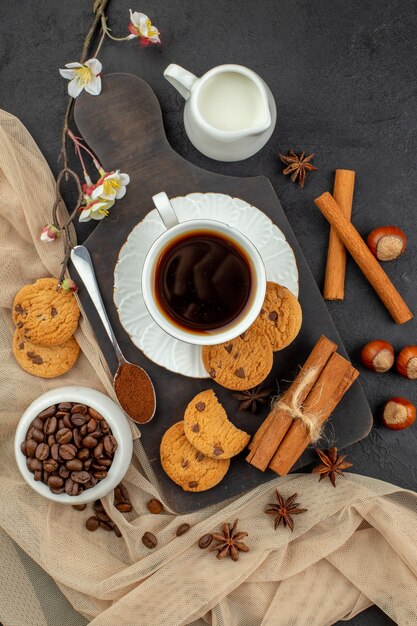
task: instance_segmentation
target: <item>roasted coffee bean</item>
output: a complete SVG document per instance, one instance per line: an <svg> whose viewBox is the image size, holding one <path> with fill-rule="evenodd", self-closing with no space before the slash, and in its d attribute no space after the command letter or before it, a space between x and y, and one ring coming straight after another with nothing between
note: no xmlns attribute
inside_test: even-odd
<svg viewBox="0 0 417 626"><path fill-rule="evenodd" d="M25 441L23 442L22 442L20 447L22 454L24 454L26 456L30 456L27 453L27 442Z"/></svg>
<svg viewBox="0 0 417 626"><path fill-rule="evenodd" d="M92 460L90 457L83 462L83 465L84 469L88 471L90 468L92 464Z"/></svg>
<svg viewBox="0 0 417 626"><path fill-rule="evenodd" d="M177 529L176 534L178 537L184 534L191 528L190 524L186 523L183 523L185 524L181 524Z"/></svg>
<svg viewBox="0 0 417 626"><path fill-rule="evenodd" d="M110 432L110 428L106 420L104 419L102 419L100 423L100 427L103 434L107 434Z"/></svg>
<svg viewBox="0 0 417 626"><path fill-rule="evenodd" d="M121 502L116 504L116 507L120 512L125 513L131 512L133 509L132 504L128 502Z"/></svg>
<svg viewBox="0 0 417 626"><path fill-rule="evenodd" d="M93 437L97 439L100 439L103 435L103 433L98 429L97 429L91 433L87 433L88 435Z"/></svg>
<svg viewBox="0 0 417 626"><path fill-rule="evenodd" d="M87 504L83 503L85 504L82 504L72 505L72 508L78 511L83 511L87 508Z"/></svg>
<svg viewBox="0 0 417 626"><path fill-rule="evenodd" d="M213 540L213 535L211 534L205 534L200 538L198 542L198 546L200 549L204 549L208 548L211 544Z"/></svg>
<svg viewBox="0 0 417 626"><path fill-rule="evenodd" d="M107 531L112 531L113 527L113 525L104 521L102 521L100 520L99 524L101 528L102 528Z"/></svg>
<svg viewBox="0 0 417 626"><path fill-rule="evenodd" d="M58 427L57 425L58 430L65 428L63 421L63 420L64 419L60 418L58 420Z"/></svg>
<svg viewBox="0 0 417 626"><path fill-rule="evenodd" d="M56 439L54 435L48 435L47 442L50 447L54 444L56 443Z"/></svg>
<svg viewBox="0 0 417 626"><path fill-rule="evenodd" d="M103 453L103 442L99 442L93 451L93 455L95 458L96 459L100 459Z"/></svg>
<svg viewBox="0 0 417 626"><path fill-rule="evenodd" d="M33 473L36 471L42 471L43 466L42 465L42 461L36 458L28 458L26 463L29 470Z"/></svg>
<svg viewBox="0 0 417 626"><path fill-rule="evenodd" d="M64 427L69 429L72 430L73 426L70 414L66 414L63 418L63 423Z"/></svg>
<svg viewBox="0 0 417 626"><path fill-rule="evenodd" d="M51 473L57 470L59 467L58 461L55 460L51 458L49 458L43 462L43 468L44 472Z"/></svg>
<svg viewBox="0 0 417 626"><path fill-rule="evenodd" d="M130 496L128 490L123 483L119 483L118 488L119 488L122 500L126 502L130 502Z"/></svg>
<svg viewBox="0 0 417 626"><path fill-rule="evenodd" d="M34 472L34 480L37 481L41 481L42 479L42 471L38 471L40 470Z"/></svg>
<svg viewBox="0 0 417 626"><path fill-rule="evenodd" d="M77 455L79 459L83 461L89 458L90 457L90 453L89 449L85 448L84 448L80 450Z"/></svg>
<svg viewBox="0 0 417 626"><path fill-rule="evenodd" d="M51 406L47 408L40 413L36 416L42 420L50 417L56 414L56 408L55 406Z"/></svg>
<svg viewBox="0 0 417 626"><path fill-rule="evenodd" d="M35 427L32 432L32 439L34 439L37 443L41 443L44 442L45 436L42 430L39 429Z"/></svg>
<svg viewBox="0 0 417 626"><path fill-rule="evenodd" d="M60 476L65 479L66 479L70 476L71 472L70 471L65 465L61 465L59 468L59 476Z"/></svg>
<svg viewBox="0 0 417 626"><path fill-rule="evenodd" d="M104 419L102 415L97 411L91 407L89 407L88 410L89 415L98 421L102 421Z"/></svg>
<svg viewBox="0 0 417 626"><path fill-rule="evenodd" d="M115 535L120 538L121 536L122 538L122 534L120 530L116 524L113 524L113 528L112 528Z"/></svg>
<svg viewBox="0 0 417 626"><path fill-rule="evenodd" d="M44 432L48 435L52 435L56 432L57 428L57 420L55 416L54 416L47 418L44 423L43 428Z"/></svg>
<svg viewBox="0 0 417 626"><path fill-rule="evenodd" d="M77 454L77 448L72 444L65 444L60 446L59 451L60 456L66 461L74 459Z"/></svg>
<svg viewBox="0 0 417 626"><path fill-rule="evenodd" d="M75 482L74 482L70 477L65 480L65 491L68 495L73 496L77 496L78 494L79 488L79 484Z"/></svg>
<svg viewBox="0 0 417 626"><path fill-rule="evenodd" d="M155 499L151 499L147 504L147 508L151 513L156 514L161 514L164 509L163 505L162 504L159 500Z"/></svg>
<svg viewBox="0 0 417 626"><path fill-rule="evenodd" d="M90 435L87 435L83 440L83 445L87 448L91 449L95 447L98 443L98 440Z"/></svg>
<svg viewBox="0 0 417 626"><path fill-rule="evenodd" d="M29 439L26 443L26 455L29 457L34 457L38 444L34 439Z"/></svg>
<svg viewBox="0 0 417 626"><path fill-rule="evenodd" d="M35 456L42 461L47 459L49 457L50 453L50 449L47 443L39 443L36 449Z"/></svg>
<svg viewBox="0 0 417 626"><path fill-rule="evenodd" d="M76 413L83 414L87 413L87 406L83 404L74 404L71 409L71 413L74 414Z"/></svg>
<svg viewBox="0 0 417 626"><path fill-rule="evenodd" d="M107 471L103 470L99 470L101 471L97 471L93 472L93 476L98 480L104 480L107 476Z"/></svg>
<svg viewBox="0 0 417 626"><path fill-rule="evenodd" d="M72 481L82 484L84 484L91 480L91 476L88 472L84 471L81 471L77 472L72 472L71 474Z"/></svg>
<svg viewBox="0 0 417 626"><path fill-rule="evenodd" d="M51 446L51 455L54 460L59 460L59 445L56 443Z"/></svg>
<svg viewBox="0 0 417 626"><path fill-rule="evenodd" d="M111 522L111 519L104 510L96 510L96 517L100 520L106 522Z"/></svg>
<svg viewBox="0 0 417 626"><path fill-rule="evenodd" d="M31 426L40 430L44 430L44 421L38 417L32 421Z"/></svg>
<svg viewBox="0 0 417 626"><path fill-rule="evenodd" d="M91 465L91 468L96 471L100 471L104 469L103 466L102 466L95 462L94 461Z"/></svg>
<svg viewBox="0 0 417 626"><path fill-rule="evenodd" d="M63 419L65 416L70 414L68 410L58 410L55 416L59 419Z"/></svg>
<svg viewBox="0 0 417 626"><path fill-rule="evenodd" d="M93 418L92 418L88 421L87 426L87 432L91 434L92 433L97 429L97 421Z"/></svg>
<svg viewBox="0 0 417 626"><path fill-rule="evenodd" d="M64 493L65 489L63 485L61 488L54 488L50 487L50 489L51 493L55 494L59 494Z"/></svg>
<svg viewBox="0 0 417 626"><path fill-rule="evenodd" d="M48 479L48 486L54 489L60 489L64 484L64 480L61 476L50 475Z"/></svg>
<svg viewBox="0 0 417 626"><path fill-rule="evenodd" d="M97 499L99 500L94 501L93 507L96 512L99 511L103 511L104 513L104 508L101 502L101 500Z"/></svg>
<svg viewBox="0 0 417 626"><path fill-rule="evenodd" d="M56 440L58 444L63 445L61 444L66 444L70 442L72 438L72 432L70 429L66 428L61 428L63 429L58 430L55 436L56 436Z"/></svg>
<svg viewBox="0 0 417 626"><path fill-rule="evenodd" d="M81 433L82 437L85 437L87 435L87 424L84 424L84 425L80 427L80 435Z"/></svg>
<svg viewBox="0 0 417 626"><path fill-rule="evenodd" d="M75 414L71 415L71 421L73 425L79 427L85 424L86 422L86 416L79 413L73 413Z"/></svg>
<svg viewBox="0 0 417 626"><path fill-rule="evenodd" d="M72 403L70 402L63 402L59 404L58 404L57 408L59 411L63 411L67 412L71 411L72 405Z"/></svg>
<svg viewBox="0 0 417 626"><path fill-rule="evenodd" d="M103 442L105 451L109 456L113 456L117 449L118 445L116 440L114 436L112 435L108 435L104 438Z"/></svg>
<svg viewBox="0 0 417 626"><path fill-rule="evenodd" d="M82 441L82 437L78 429L76 428L74 428L73 433L73 438L74 442L78 449L83 447Z"/></svg>
<svg viewBox="0 0 417 626"><path fill-rule="evenodd" d="M31 426L30 426L27 433L25 438L26 440L30 440L32 437L34 428Z"/></svg>
<svg viewBox="0 0 417 626"><path fill-rule="evenodd" d="M154 534L146 531L142 537L142 541L145 546L149 549L152 549L156 547L157 543L157 539Z"/></svg>
<svg viewBox="0 0 417 626"><path fill-rule="evenodd" d="M69 460L66 463L66 467L68 470L75 471L81 471L83 468L83 463L80 459L76 458Z"/></svg>
<svg viewBox="0 0 417 626"><path fill-rule="evenodd" d="M85 525L87 529L87 530L92 532L97 530L99 526L99 520L94 516L87 518Z"/></svg>
<svg viewBox="0 0 417 626"><path fill-rule="evenodd" d="M108 467L110 466L112 462L110 459L104 458L99 458L97 462L98 464L104 467Z"/></svg>

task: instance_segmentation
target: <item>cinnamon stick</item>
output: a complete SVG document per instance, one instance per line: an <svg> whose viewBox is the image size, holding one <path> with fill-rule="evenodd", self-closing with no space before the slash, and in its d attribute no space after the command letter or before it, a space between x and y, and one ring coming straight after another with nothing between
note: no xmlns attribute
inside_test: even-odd
<svg viewBox="0 0 417 626"><path fill-rule="evenodd" d="M334 227L330 227L330 232L323 295L324 299L329 300L344 300L346 260L346 250ZM345 217L350 220L351 216L355 176L355 172L351 170L337 169L335 175L333 196Z"/></svg>
<svg viewBox="0 0 417 626"><path fill-rule="evenodd" d="M246 460L254 466L263 471L267 468L269 463L294 420L287 412L281 408L283 403L290 404L308 372L314 371L314 375L303 389L301 394L298 398L299 402L303 403L319 377L330 357L337 350L337 345L324 336L321 336L292 384L273 408L254 436L250 445L250 452Z"/></svg>
<svg viewBox="0 0 417 626"><path fill-rule="evenodd" d="M360 373L341 355L334 353L324 368L316 384L308 396L302 409L306 413L314 413L320 425L324 423ZM269 465L270 469L282 476L287 474L304 451L310 442L310 437L300 419L295 419L286 434L282 442Z"/></svg>
<svg viewBox="0 0 417 626"><path fill-rule="evenodd" d="M330 193L326 192L319 197L315 199L315 203L325 217L334 228L336 232L362 271L375 290L395 321L400 324L404 323L412 319L413 315L405 302L375 258L353 225L343 215L338 205L333 198Z"/></svg>

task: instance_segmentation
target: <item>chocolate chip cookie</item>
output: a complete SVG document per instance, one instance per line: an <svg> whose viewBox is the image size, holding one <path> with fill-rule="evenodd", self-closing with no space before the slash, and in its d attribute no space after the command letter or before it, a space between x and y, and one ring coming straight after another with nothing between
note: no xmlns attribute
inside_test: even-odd
<svg viewBox="0 0 417 626"><path fill-rule="evenodd" d="M302 322L302 312L301 307L296 297L285 287L272 282L268 282L263 306L259 315L253 326L268 337L274 352L281 350L288 346L296 337L300 330Z"/></svg>
<svg viewBox="0 0 417 626"><path fill-rule="evenodd" d="M70 337L70 339L63 344L51 346L43 346L37 345L25 338L19 329L16 328L13 339L13 353L18 363L23 369L31 374L44 378L53 378L64 374L73 366L78 356L80 348L74 337Z"/></svg>
<svg viewBox="0 0 417 626"><path fill-rule="evenodd" d="M235 456L245 448L249 441L250 437L247 433L237 428L230 422L224 409L216 397L214 391L210 389L199 393L188 405L184 417L184 432L190 443L199 451L207 456L217 459L225 459Z"/></svg>
<svg viewBox="0 0 417 626"><path fill-rule="evenodd" d="M73 293L61 290L57 291L57 280L53 278L38 279L34 284L26 285L16 294L13 305L13 320L21 335L36 344L44 346L61 345L68 341L75 331L77 327L80 311Z"/></svg>
<svg viewBox="0 0 417 626"><path fill-rule="evenodd" d="M258 329L252 327L235 339L218 345L203 347L202 354L203 364L212 379L224 387L234 390L247 390L261 383L270 372L273 362L273 354L269 338Z"/></svg>
<svg viewBox="0 0 417 626"><path fill-rule="evenodd" d="M219 483L228 471L230 464L229 458L220 460L207 457L191 445L184 433L184 422L180 421L170 427L162 437L160 448L160 455L162 467L168 476L185 491L198 492L210 489Z"/></svg>

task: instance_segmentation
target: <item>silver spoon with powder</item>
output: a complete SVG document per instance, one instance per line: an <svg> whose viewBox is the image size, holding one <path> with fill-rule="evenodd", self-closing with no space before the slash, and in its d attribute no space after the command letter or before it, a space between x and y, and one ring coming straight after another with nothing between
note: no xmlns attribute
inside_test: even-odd
<svg viewBox="0 0 417 626"><path fill-rule="evenodd" d="M119 401L126 413L135 423L144 424L149 422L154 416L156 408L156 398L153 384L147 372L141 367L128 361L124 356L116 339L105 309L97 282L91 257L87 248L81 245L76 245L71 252L71 259L93 303L116 353L119 365L113 380L113 386Z"/></svg>

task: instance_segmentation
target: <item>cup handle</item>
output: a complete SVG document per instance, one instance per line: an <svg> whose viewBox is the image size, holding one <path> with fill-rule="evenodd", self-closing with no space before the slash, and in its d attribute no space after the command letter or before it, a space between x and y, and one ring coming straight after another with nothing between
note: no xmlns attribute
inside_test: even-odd
<svg viewBox="0 0 417 626"><path fill-rule="evenodd" d="M174 209L166 193L164 192L160 192L152 197L153 201L161 219L167 230L177 225L179 221Z"/></svg>
<svg viewBox="0 0 417 626"><path fill-rule="evenodd" d="M190 96L192 87L198 79L197 77L177 64L170 64L163 73L164 76L174 87L183 97L186 101Z"/></svg>

